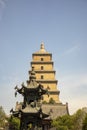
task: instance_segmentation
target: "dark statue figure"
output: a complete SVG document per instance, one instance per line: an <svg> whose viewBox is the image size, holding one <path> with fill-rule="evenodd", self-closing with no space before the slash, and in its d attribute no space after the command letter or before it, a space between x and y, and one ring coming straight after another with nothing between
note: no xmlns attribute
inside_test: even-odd
<svg viewBox="0 0 87 130"><path fill-rule="evenodd" d="M27 80L27 86L24 85L24 83L22 83L21 88L18 88L18 86L15 87L16 93L15 91L15 96L17 96L17 93L21 94L23 97L23 101L22 103L18 103L17 101L16 106L15 112L12 108L10 111L14 117L18 117L20 120L20 130L28 130L30 126L30 129L32 130L36 130L43 129L42 127L42 123L43 119L47 118L48 116L49 118L49 114L43 112L41 106L41 100L43 100L43 96L44 94L48 94L49 97L48 88L46 89L44 89L42 85L39 82L39 85L36 81L36 78L33 66L32 69L28 82Z"/></svg>

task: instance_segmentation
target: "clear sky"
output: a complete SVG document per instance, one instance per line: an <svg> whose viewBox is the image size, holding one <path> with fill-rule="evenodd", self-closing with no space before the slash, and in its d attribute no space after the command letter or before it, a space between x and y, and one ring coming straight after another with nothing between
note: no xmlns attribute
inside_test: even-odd
<svg viewBox="0 0 87 130"><path fill-rule="evenodd" d="M15 106L15 102L21 98L19 95L16 99L14 96L14 92L15 92L14 88L17 84L20 88L22 82L26 82L28 78L28 72L30 68L30 63L32 59L32 54L40 49L41 40L45 42L45 49L52 54L54 63L54 70L56 70L56 78L58 81L58 88L60 91L60 99L64 105L67 101L69 105L69 110L71 114L80 108L87 107L87 0L0 0L0 106L3 106L4 110L9 114L10 109Z"/></svg>

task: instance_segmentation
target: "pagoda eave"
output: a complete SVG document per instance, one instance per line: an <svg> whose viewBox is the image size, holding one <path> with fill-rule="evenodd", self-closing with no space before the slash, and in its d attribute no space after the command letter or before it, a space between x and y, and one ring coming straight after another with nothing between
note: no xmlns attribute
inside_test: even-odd
<svg viewBox="0 0 87 130"><path fill-rule="evenodd" d="M48 92L52 95L53 94L54 95L58 94L59 96L60 92L61 91L50 91Z"/></svg>
<svg viewBox="0 0 87 130"><path fill-rule="evenodd" d="M52 58L52 53L43 53L35 52L37 53L33 53L32 56L51 56Z"/></svg>
<svg viewBox="0 0 87 130"><path fill-rule="evenodd" d="M35 70L36 73L54 73L54 75L56 71L52 70L53 71L47 70ZM29 71L29 75L31 72L32 71Z"/></svg>
<svg viewBox="0 0 87 130"><path fill-rule="evenodd" d="M36 81L39 83L56 83L57 85L58 81L59 80L45 80L37 79Z"/></svg>
<svg viewBox="0 0 87 130"><path fill-rule="evenodd" d="M22 112L22 116L29 116L29 118L34 118L32 117L36 118L34 117L42 118L47 118L49 115L42 112L43 113L37 112L26 112L20 111ZM41 117L40 116L41 114Z"/></svg>
<svg viewBox="0 0 87 130"><path fill-rule="evenodd" d="M27 87L24 87L25 91L29 92L34 91L38 91L39 87L40 86L33 87L35 86L31 86Z"/></svg>
<svg viewBox="0 0 87 130"><path fill-rule="evenodd" d="M31 65L34 64L52 64L53 66L53 62L51 61L33 61L32 60Z"/></svg>

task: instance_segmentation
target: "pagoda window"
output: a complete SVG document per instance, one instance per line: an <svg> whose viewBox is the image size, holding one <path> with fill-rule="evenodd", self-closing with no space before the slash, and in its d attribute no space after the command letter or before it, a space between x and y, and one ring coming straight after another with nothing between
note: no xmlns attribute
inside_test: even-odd
<svg viewBox="0 0 87 130"><path fill-rule="evenodd" d="M45 67L41 66L41 70L45 69L43 68Z"/></svg>
<svg viewBox="0 0 87 130"><path fill-rule="evenodd" d="M45 76L41 75L41 79L45 78L43 77Z"/></svg>
<svg viewBox="0 0 87 130"><path fill-rule="evenodd" d="M45 59L41 58L41 62L42 61Z"/></svg>

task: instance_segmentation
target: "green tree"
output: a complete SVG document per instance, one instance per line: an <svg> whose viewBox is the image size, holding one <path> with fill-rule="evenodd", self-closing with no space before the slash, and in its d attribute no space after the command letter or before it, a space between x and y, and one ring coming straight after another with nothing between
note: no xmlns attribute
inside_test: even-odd
<svg viewBox="0 0 87 130"><path fill-rule="evenodd" d="M56 119L52 121L52 126L56 127L56 129L61 130L87 130L87 117L86 113L83 109L79 109L75 114L71 115L65 115L61 117L59 117ZM85 116L86 114L86 118Z"/></svg>
<svg viewBox="0 0 87 130"><path fill-rule="evenodd" d="M87 113L86 116L84 120L83 119L82 130L87 130Z"/></svg>
<svg viewBox="0 0 87 130"><path fill-rule="evenodd" d="M74 129L78 130L82 130L82 123L85 117L85 113L86 114L82 109L79 109L73 116L74 128Z"/></svg>
<svg viewBox="0 0 87 130"><path fill-rule="evenodd" d="M61 117L56 118L58 119L53 120L52 125L53 126L57 128L55 129L62 130L72 130L73 128L73 123L72 116L66 115L65 115Z"/></svg>
<svg viewBox="0 0 87 130"><path fill-rule="evenodd" d="M55 100L52 98L49 99L49 104L55 104Z"/></svg>
<svg viewBox="0 0 87 130"><path fill-rule="evenodd" d="M45 100L41 103L46 104L47 104L47 100L46 102Z"/></svg>
<svg viewBox="0 0 87 130"><path fill-rule="evenodd" d="M20 126L20 120L16 117L12 117L14 116L10 117L8 121L9 123L9 129L12 130L19 130Z"/></svg>
<svg viewBox="0 0 87 130"><path fill-rule="evenodd" d="M6 115L4 111L2 106L0 106L0 127L5 127L5 123Z"/></svg>

